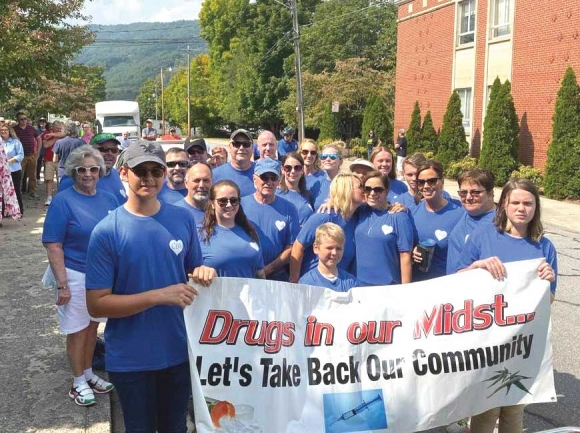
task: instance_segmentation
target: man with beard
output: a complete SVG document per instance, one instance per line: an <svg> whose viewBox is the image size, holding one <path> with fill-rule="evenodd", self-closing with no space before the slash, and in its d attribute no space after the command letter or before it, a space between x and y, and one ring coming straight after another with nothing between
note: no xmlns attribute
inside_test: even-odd
<svg viewBox="0 0 580 433"><path fill-rule="evenodd" d="M231 134L229 146L230 162L221 166L216 168L213 173L214 179L214 183L223 179L229 179L236 183L240 189L241 196L249 195L254 193L255 189L253 180L255 163L251 160L252 152L252 137L250 133L243 129L238 129Z"/></svg>
<svg viewBox="0 0 580 433"><path fill-rule="evenodd" d="M166 153L167 178L163 187L158 196L160 201L170 204L174 204L177 202L182 200L188 193L185 183L185 176L189 161L187 152L182 149L174 147L169 149Z"/></svg>
<svg viewBox="0 0 580 433"><path fill-rule="evenodd" d="M194 138L192 139L188 137L184 143L184 150L188 153L190 162L194 162L199 161L207 162L208 157L207 150L207 144L203 138Z"/></svg>
<svg viewBox="0 0 580 433"><path fill-rule="evenodd" d="M185 198L175 203L176 206L182 207L188 209L192 214L195 220L196 226L202 223L204 218L209 196L209 191L212 185L212 172L210 166L205 162L197 162L190 166L185 177L185 183L188 193Z"/></svg>

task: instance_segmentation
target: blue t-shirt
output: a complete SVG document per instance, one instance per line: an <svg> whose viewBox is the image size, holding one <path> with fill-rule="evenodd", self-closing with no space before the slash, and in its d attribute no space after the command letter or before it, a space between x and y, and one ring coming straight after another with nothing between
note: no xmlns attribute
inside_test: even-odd
<svg viewBox="0 0 580 433"><path fill-rule="evenodd" d="M242 197L242 205L244 212L249 220L253 223L259 236L263 255L264 264L267 265L276 259L285 248L293 244L299 231L299 225L298 214L295 206L286 200L277 196L272 204L265 204L259 203L253 195ZM287 272L282 272L278 278L287 278Z"/></svg>
<svg viewBox="0 0 580 433"><path fill-rule="evenodd" d="M218 167L213 170L213 183L223 179L229 179L236 183L240 189L241 195L242 196L253 194L255 190L253 179L255 164L253 161L249 169L243 170L236 170L229 162Z"/></svg>
<svg viewBox="0 0 580 433"><path fill-rule="evenodd" d="M64 170L64 167L67 159L71 152L77 148L86 144L86 143L77 137L66 137L56 140L53 149L53 153L58 155L59 159L58 165L60 169Z"/></svg>
<svg viewBox="0 0 580 433"><path fill-rule="evenodd" d="M298 214L300 227L302 227L308 218L313 214L313 210L312 206L306 197L299 193L299 192L288 190L284 192L279 189L276 191L276 195L281 197L292 203L296 207Z"/></svg>
<svg viewBox="0 0 580 433"><path fill-rule="evenodd" d="M319 209L321 205L325 203L328 199L330 194L330 186L332 181L326 175L320 176L317 181L313 182L309 189L311 196L311 200L313 203L313 207L315 212Z"/></svg>
<svg viewBox="0 0 580 433"><path fill-rule="evenodd" d="M115 168L111 168L108 174L100 178L97 184L97 188L108 192L115 196L120 205L124 204L127 199L127 194L118 172ZM74 185L74 180L66 174L61 179L59 184L58 193L69 188Z"/></svg>
<svg viewBox="0 0 580 433"><path fill-rule="evenodd" d="M65 266L70 269L84 273L87 259L87 249L92 231L97 224L110 212L120 205L112 194L98 189L95 195L89 196L79 193L73 188L69 188L55 196L48 209L43 228L42 243L60 243L63 247Z"/></svg>
<svg viewBox="0 0 580 433"><path fill-rule="evenodd" d="M314 268L300 278L298 283L301 284L309 285L327 288L339 292L346 292L354 287L358 287L361 285L355 277L344 270L339 268L337 278L333 281L330 280L322 275L318 269L319 268Z"/></svg>
<svg viewBox="0 0 580 433"><path fill-rule="evenodd" d="M201 264L201 252L194 221L186 210L161 202L161 209L154 215L145 217L133 215L122 206L113 211L96 226L90 240L87 262L86 289L111 289L114 295L128 295L141 293L188 281L186 271L192 270ZM105 331L105 338L107 342L106 361L107 370L121 372L159 370L186 362L188 358L185 326L182 309L178 306L158 305L136 314L121 318L109 318Z"/></svg>
<svg viewBox="0 0 580 433"><path fill-rule="evenodd" d="M204 211L197 208L188 203L185 198L184 198L172 204L176 206L186 209L190 212L194 219L196 226L202 224L205 216L205 212Z"/></svg>
<svg viewBox="0 0 580 433"><path fill-rule="evenodd" d="M389 203L396 202L398 197L402 195L408 191L407 185L403 182L397 179L389 179L389 189L387 199Z"/></svg>
<svg viewBox="0 0 580 433"><path fill-rule="evenodd" d="M465 269L475 261L496 256L504 263L540 258L545 258L554 270L556 277L558 272L557 255L555 248L551 241L544 236L537 243L527 238L520 238L514 237L504 232L499 232L494 224L486 224L470 235L465 244L455 270ZM550 284L551 293L555 293L557 285L557 279Z"/></svg>
<svg viewBox="0 0 580 433"><path fill-rule="evenodd" d="M340 226L343 230L345 234L345 241L343 257L337 267L351 273L356 272L355 261L356 250L355 237L355 229L358 221L357 212L347 221L339 214L333 212L329 213L324 213L314 213L306 222L301 229L296 239L304 246L304 252L300 274L302 276L311 270L317 267L318 261L318 257L313 250L316 229L321 225L327 222L331 222Z"/></svg>
<svg viewBox="0 0 580 433"><path fill-rule="evenodd" d="M243 228L237 225L230 229L222 226L216 225L212 236L208 242L204 242L205 232L200 233L201 250L203 258L203 264L210 267L214 268L220 277L228 277L255 278L258 270L264 269L264 263L259 243L253 240L249 234L245 232Z"/></svg>
<svg viewBox="0 0 580 433"><path fill-rule="evenodd" d="M428 238L433 239L436 243L434 253L429 271L425 272L420 271L415 267L413 267L413 281L421 281L439 277L446 275L447 252L449 236L465 212L463 207L452 201L448 201L447 205L434 213L426 209L425 200L421 201L412 215L417 235L417 241Z"/></svg>
<svg viewBox="0 0 580 433"><path fill-rule="evenodd" d="M187 189L181 190L174 190L168 187L167 184L164 184L157 197L159 201L169 204L173 204L173 205L182 200L187 193ZM183 192L181 191L185 191L185 195Z"/></svg>
<svg viewBox="0 0 580 433"><path fill-rule="evenodd" d="M278 141L277 145L277 149L280 161L287 153L293 152L297 152L298 147L298 143L295 139L291 139L293 140L289 143L283 138Z"/></svg>
<svg viewBox="0 0 580 433"><path fill-rule="evenodd" d="M312 194L312 187L318 182L322 179L327 178L326 172L323 170L319 170L311 174L305 176L306 183L306 187Z"/></svg>
<svg viewBox="0 0 580 433"><path fill-rule="evenodd" d="M411 218L407 212L400 212L391 214L386 210L375 210L368 206L364 206L359 211L359 222L355 231L356 244L360 247L356 250L357 277L362 285L385 285L401 283L400 252L412 252L414 240L413 226Z"/></svg>
<svg viewBox="0 0 580 433"><path fill-rule="evenodd" d="M399 203L405 206L409 210L411 214L414 213L420 203L415 203L413 194L409 189L408 191L397 196L392 200L394 201L389 200L390 203ZM442 196L449 201L452 201L460 206L461 206L461 202L456 199L454 199L445 191L443 191Z"/></svg>
<svg viewBox="0 0 580 433"><path fill-rule="evenodd" d="M448 245L447 260L446 273L451 274L456 272L459 260L461 259L461 253L466 242L471 234L480 229L483 224L492 224L496 214L495 208L488 212L478 216L472 216L467 212L465 212L449 236Z"/></svg>

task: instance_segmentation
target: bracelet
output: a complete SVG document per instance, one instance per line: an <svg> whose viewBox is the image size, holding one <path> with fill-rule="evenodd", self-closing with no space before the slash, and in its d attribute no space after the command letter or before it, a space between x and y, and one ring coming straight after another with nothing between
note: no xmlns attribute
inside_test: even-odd
<svg viewBox="0 0 580 433"><path fill-rule="evenodd" d="M57 286L57 290L63 290L68 288L68 286L66 283L65 285L58 287Z"/></svg>

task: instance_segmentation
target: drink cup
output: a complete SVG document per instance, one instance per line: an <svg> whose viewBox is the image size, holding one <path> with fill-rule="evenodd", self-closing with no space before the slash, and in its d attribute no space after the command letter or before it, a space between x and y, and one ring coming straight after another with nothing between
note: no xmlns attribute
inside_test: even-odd
<svg viewBox="0 0 580 433"><path fill-rule="evenodd" d="M417 263L417 269L423 272L428 272L430 268L436 244L436 241L430 238L420 239L417 249L417 252L421 255L422 259L421 263Z"/></svg>

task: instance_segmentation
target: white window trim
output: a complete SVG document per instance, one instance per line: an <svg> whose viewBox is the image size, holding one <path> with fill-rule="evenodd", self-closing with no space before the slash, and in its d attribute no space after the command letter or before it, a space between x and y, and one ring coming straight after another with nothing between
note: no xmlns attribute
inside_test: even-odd
<svg viewBox="0 0 580 433"><path fill-rule="evenodd" d="M511 0L493 0L492 5L490 25L490 40L492 40L510 37L512 32L512 23L513 7L512 9L513 1ZM507 21L500 23L495 22L497 8L500 1L504 1L504 8L507 8ZM507 32L498 35L498 30L507 27Z"/></svg>
<svg viewBox="0 0 580 433"><path fill-rule="evenodd" d="M458 88L454 90L458 92L461 100L461 105L463 117L463 125L466 130L471 128L472 122L472 104L473 92L472 88L469 87L465 88ZM465 96L467 93L469 90L469 100L465 100Z"/></svg>
<svg viewBox="0 0 580 433"><path fill-rule="evenodd" d="M475 35L477 23L477 19L476 0L463 0L458 2L457 11L458 20L457 27L457 37L456 44L458 47L473 44L475 41ZM466 16L474 15L474 29L461 33L461 27L463 16L464 18L462 7L465 3L471 5L470 13ZM473 35L473 40L468 42L461 42L461 38L469 35Z"/></svg>

